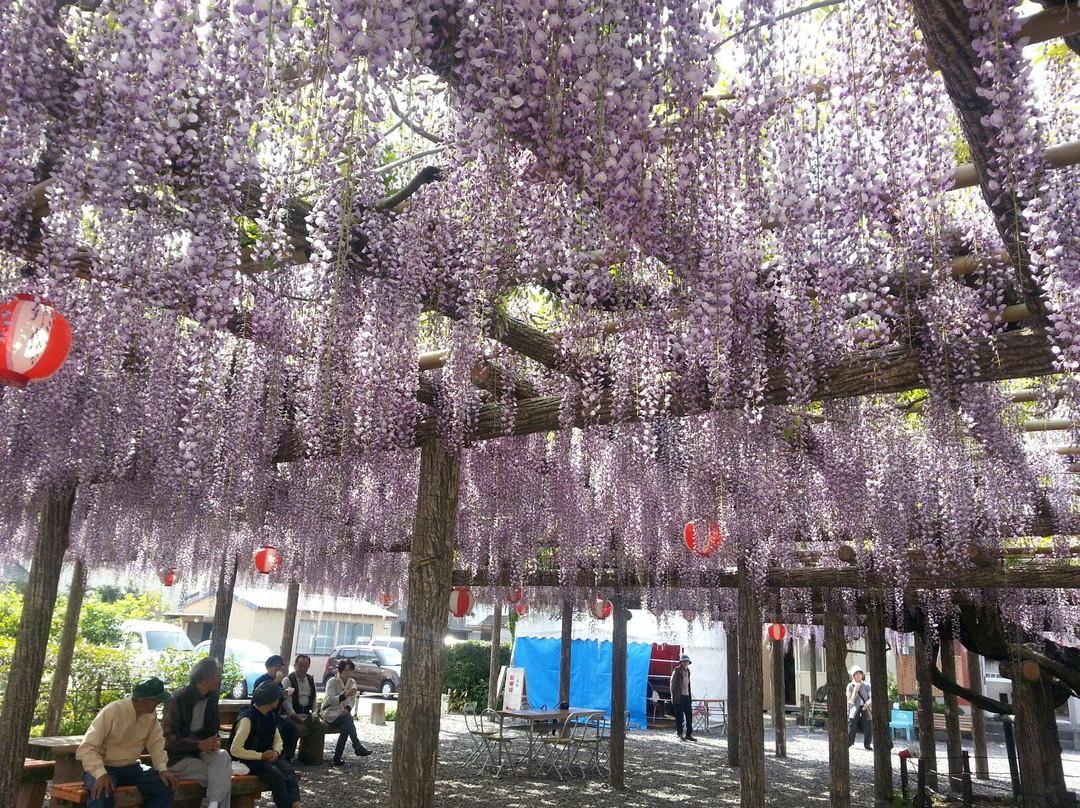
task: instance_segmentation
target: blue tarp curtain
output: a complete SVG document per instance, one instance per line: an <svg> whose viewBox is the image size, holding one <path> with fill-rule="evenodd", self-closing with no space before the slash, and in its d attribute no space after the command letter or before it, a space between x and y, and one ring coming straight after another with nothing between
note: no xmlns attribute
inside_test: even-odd
<svg viewBox="0 0 1080 808"><path fill-rule="evenodd" d="M570 706L577 708L588 708L605 711L610 717L612 643L592 640L572 640L571 652ZM515 642L514 666L526 669L525 683L529 704L536 709L544 705L552 709L558 704L561 639L552 638L518 637ZM632 643L628 646L627 675L627 700L631 723L646 727L646 700L652 645L647 643Z"/></svg>

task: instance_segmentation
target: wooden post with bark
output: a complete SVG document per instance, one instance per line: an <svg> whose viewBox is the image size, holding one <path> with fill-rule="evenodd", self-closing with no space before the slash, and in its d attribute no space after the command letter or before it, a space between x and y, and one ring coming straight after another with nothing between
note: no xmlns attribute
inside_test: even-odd
<svg viewBox="0 0 1080 808"><path fill-rule="evenodd" d="M892 742L890 729L891 707L888 696L888 677L884 606L879 592L874 594L867 606L867 631L866 635L867 665L873 685L871 693L871 709L874 755L874 803L879 808L891 805L893 793L893 773L891 761Z"/></svg>
<svg viewBox="0 0 1080 808"><path fill-rule="evenodd" d="M626 725L628 648L627 635L627 628L629 613L624 604L624 598L620 592L615 592L612 596L613 630L612 638L611 687L611 726L609 744L609 785L616 790L624 790L624 757Z"/></svg>
<svg viewBox="0 0 1080 808"><path fill-rule="evenodd" d="M288 588L285 613L279 652L287 664L287 669L291 669L291 663L297 615L300 586L299 581L291 581Z"/></svg>
<svg viewBox="0 0 1080 808"><path fill-rule="evenodd" d="M761 808L764 804L765 774L763 699L763 669L761 628L762 612L759 593L756 589L745 558L740 558L738 566L739 578L738 590L740 679L742 687L739 700L740 720L740 791L742 808Z"/></svg>
<svg viewBox="0 0 1080 808"><path fill-rule="evenodd" d="M985 711L972 703L971 707L972 733L975 762L975 775L977 779L988 780L989 774ZM981 656L969 649L966 654L968 671L969 687L976 694L983 695L983 679L981 661Z"/></svg>
<svg viewBox="0 0 1080 808"><path fill-rule="evenodd" d="M808 645L808 652L810 672L810 694L811 700L816 700L816 696L818 688L817 664L818 658L818 650L816 634L811 632Z"/></svg>
<svg viewBox="0 0 1080 808"><path fill-rule="evenodd" d="M1053 703L1046 680L1038 667L1014 662L1006 668L1012 681L1015 712L1015 735L1017 755L1023 787L1023 804L1025 808L1074 808L1075 801L1066 787L1061 757L1061 749ZM1034 679L1028 677L1033 670L1037 672Z"/></svg>
<svg viewBox="0 0 1080 808"><path fill-rule="evenodd" d="M962 788L962 747L959 723L959 707L957 695L943 692L943 698L945 706L946 746L947 763L949 775L949 791L960 792ZM957 682L954 652L954 644L951 638L942 637L940 648L941 658L940 669L943 677L953 683Z"/></svg>
<svg viewBox="0 0 1080 808"><path fill-rule="evenodd" d="M231 615L231 611L238 566L238 559L230 550L222 560L219 572L219 579L215 602L215 609L211 631L209 655L223 663L225 659L226 643Z"/></svg>
<svg viewBox="0 0 1080 808"><path fill-rule="evenodd" d="M572 636L573 606L570 600L564 600L562 607L561 622L560 666L559 697L560 706L569 706L570 700L570 686L572 647Z"/></svg>
<svg viewBox="0 0 1080 808"><path fill-rule="evenodd" d="M739 629L740 622L737 618L728 621L725 627L727 663L727 728L728 766L735 768L741 767L741 740L743 723L741 719L742 683L740 662Z"/></svg>
<svg viewBox="0 0 1080 808"><path fill-rule="evenodd" d="M491 641L489 665L489 681L488 708L497 709L498 703L498 686L501 669L501 657L500 653L502 621L502 603L496 600L493 607Z"/></svg>
<svg viewBox="0 0 1080 808"><path fill-rule="evenodd" d="M926 641L926 629L924 624L915 627L914 633L915 643L915 670L916 674L918 735L919 741L919 759L925 763L927 785L932 789L937 790L937 775L936 736L934 726L934 700L930 669L933 662L931 655L932 649Z"/></svg>
<svg viewBox="0 0 1080 808"><path fill-rule="evenodd" d="M52 736L59 733L62 722L75 646L78 634L78 625L86 589L86 571L82 559L76 559L73 568L64 621L60 639L55 670L52 679L43 735Z"/></svg>
<svg viewBox="0 0 1080 808"><path fill-rule="evenodd" d="M410 613L405 635L400 690L391 764L389 808L430 808L434 805L441 715L441 696L445 658L444 636L446 631L452 564L455 546L460 478L460 457L449 453L442 441L435 439L422 444L418 497L409 563L408 598Z"/></svg>
<svg viewBox="0 0 1080 808"><path fill-rule="evenodd" d="M41 494L41 508L34 551L17 638L12 657L0 720L0 805L16 806L31 724L38 696L64 555L69 542L71 513L76 493L76 483L74 478L48 486Z"/></svg>
<svg viewBox="0 0 1080 808"><path fill-rule="evenodd" d="M785 640L771 642L771 652L770 657L771 665L772 711L772 720L774 731L774 750L776 758L786 758L786 722L784 672L784 650Z"/></svg>
<svg viewBox="0 0 1080 808"><path fill-rule="evenodd" d="M850 808L850 789L848 727L848 713L846 691L849 678L845 667L847 651L843 620L833 592L826 592L825 616L825 646L826 682L828 689L828 722L830 789L830 808Z"/></svg>

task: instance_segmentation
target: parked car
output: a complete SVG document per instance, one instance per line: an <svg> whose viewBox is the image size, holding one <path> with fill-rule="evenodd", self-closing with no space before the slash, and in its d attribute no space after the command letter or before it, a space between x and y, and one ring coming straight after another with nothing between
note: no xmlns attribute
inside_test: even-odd
<svg viewBox="0 0 1080 808"><path fill-rule="evenodd" d="M130 650L145 654L155 654L170 649L189 651L193 649L192 642L179 626L167 623L143 620L126 620L121 625L124 635L123 646Z"/></svg>
<svg viewBox="0 0 1080 808"><path fill-rule="evenodd" d="M393 648L399 652L399 654L403 652L405 637L390 637L381 637L370 640L367 644L368 647L388 647Z"/></svg>
<svg viewBox="0 0 1080 808"><path fill-rule="evenodd" d="M390 647L378 647L354 645L336 646L326 664L323 679L324 686L338 671L338 664L341 659L350 659L356 666L352 674L359 692L380 692L384 695L389 695L397 692L400 680L401 664L401 654L397 649Z"/></svg>
<svg viewBox="0 0 1080 808"><path fill-rule="evenodd" d="M240 668L243 678L234 683L228 692L228 696L235 699L243 699L248 698L254 686L255 680L266 672L265 661L276 652L261 642L239 639L226 639L226 657L233 660ZM205 640L194 647L195 652L201 656L209 654L210 640Z"/></svg>

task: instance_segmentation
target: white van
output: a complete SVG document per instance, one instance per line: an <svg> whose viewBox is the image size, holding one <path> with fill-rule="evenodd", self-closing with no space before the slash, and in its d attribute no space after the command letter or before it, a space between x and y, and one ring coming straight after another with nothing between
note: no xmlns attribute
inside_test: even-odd
<svg viewBox="0 0 1080 808"><path fill-rule="evenodd" d="M386 637L380 637L371 639L367 644L368 647L387 647L396 649L400 654L403 650L405 637L398 637L388 636Z"/></svg>
<svg viewBox="0 0 1080 808"><path fill-rule="evenodd" d="M143 653L156 653L169 649L188 651L195 649L192 642L179 626L167 623L142 620L130 620L122 622L122 629L125 635L121 646L133 651Z"/></svg>

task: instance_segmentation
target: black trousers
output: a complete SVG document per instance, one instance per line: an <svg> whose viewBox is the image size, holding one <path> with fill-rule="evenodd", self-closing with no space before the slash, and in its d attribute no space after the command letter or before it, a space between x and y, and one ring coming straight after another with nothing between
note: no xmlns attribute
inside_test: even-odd
<svg viewBox="0 0 1080 808"><path fill-rule="evenodd" d="M272 762L261 760L242 760L252 773L264 780L270 787L276 808L290 808L293 804L301 801L300 790L294 769L282 756Z"/></svg>
<svg viewBox="0 0 1080 808"><path fill-rule="evenodd" d="M869 749L872 742L872 720L865 710L860 709L857 715L849 720L849 730L848 734L849 746L854 744L857 733L861 724L864 734L864 746Z"/></svg>
<svg viewBox="0 0 1080 808"><path fill-rule="evenodd" d="M693 731L693 721L691 700L690 696L686 695L673 700L677 732L680 736L684 734L684 720L685 722L685 734L692 737Z"/></svg>

